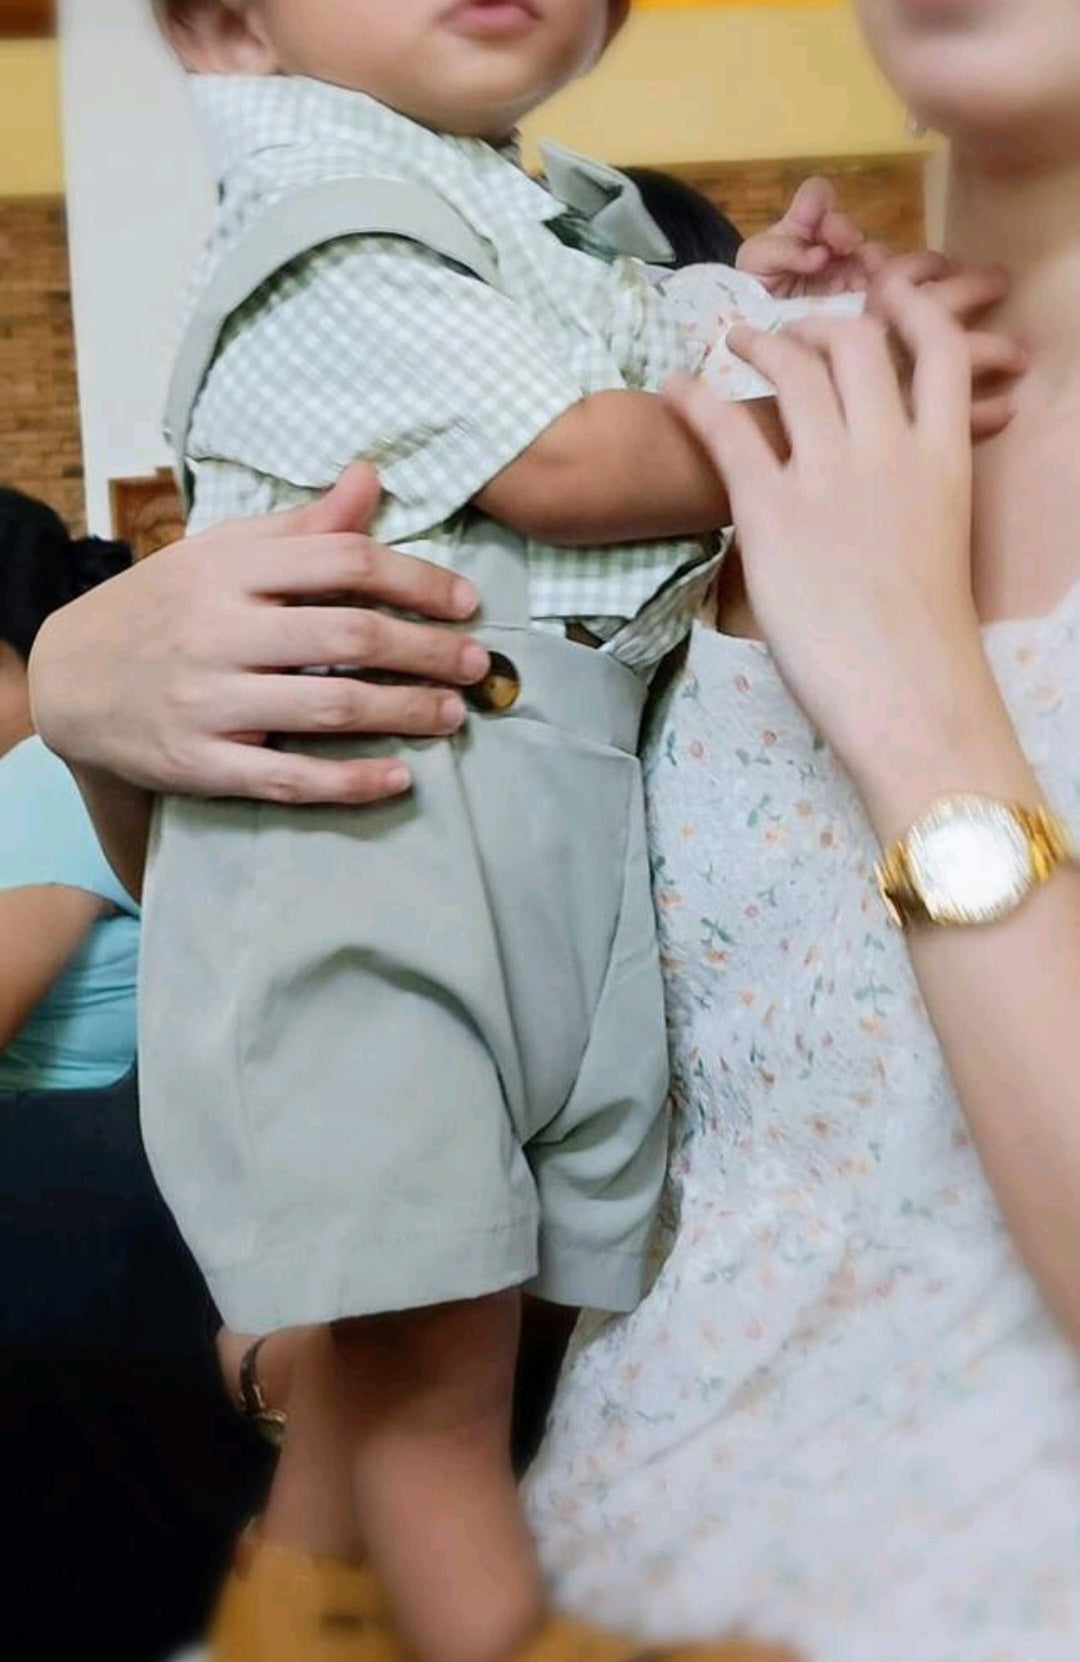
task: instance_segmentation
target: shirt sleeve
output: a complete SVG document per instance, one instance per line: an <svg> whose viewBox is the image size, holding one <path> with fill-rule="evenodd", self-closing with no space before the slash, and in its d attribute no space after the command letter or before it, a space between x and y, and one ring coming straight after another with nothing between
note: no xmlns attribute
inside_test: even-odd
<svg viewBox="0 0 1080 1662"><path fill-rule="evenodd" d="M138 907L116 879L102 851L80 793L65 765L38 738L31 738L0 758L0 890L55 885L80 889L96 895L132 917L139 917Z"/></svg>
<svg viewBox="0 0 1080 1662"><path fill-rule="evenodd" d="M190 444L192 459L232 461L306 489L325 489L358 457L374 463L393 506L396 536L417 536L454 515L586 393L579 380L551 349L526 312L502 293L421 246L399 238L353 237L328 245L287 269L230 325L197 409Z"/></svg>

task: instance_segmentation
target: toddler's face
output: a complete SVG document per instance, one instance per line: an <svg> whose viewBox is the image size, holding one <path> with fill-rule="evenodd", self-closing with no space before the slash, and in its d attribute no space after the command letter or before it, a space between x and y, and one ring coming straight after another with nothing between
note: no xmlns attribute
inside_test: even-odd
<svg viewBox="0 0 1080 1662"><path fill-rule="evenodd" d="M213 67L248 72L299 74L365 92L412 118L441 131L492 138L503 138L524 115L591 66L602 50L610 18L610 0L243 0L228 0L233 20L223 46L232 44L233 63L222 62L220 48ZM190 63L194 53L178 34L177 43Z"/></svg>

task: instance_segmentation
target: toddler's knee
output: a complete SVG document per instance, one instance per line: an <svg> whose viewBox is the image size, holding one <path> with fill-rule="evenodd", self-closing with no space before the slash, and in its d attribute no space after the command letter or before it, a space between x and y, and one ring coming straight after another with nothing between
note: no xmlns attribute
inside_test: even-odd
<svg viewBox="0 0 1080 1662"><path fill-rule="evenodd" d="M333 1338L336 1362L356 1401L371 1410L378 1405L402 1414L409 1411L455 1422L504 1414L512 1398L520 1325L520 1294L513 1290L476 1300L343 1321L334 1325Z"/></svg>

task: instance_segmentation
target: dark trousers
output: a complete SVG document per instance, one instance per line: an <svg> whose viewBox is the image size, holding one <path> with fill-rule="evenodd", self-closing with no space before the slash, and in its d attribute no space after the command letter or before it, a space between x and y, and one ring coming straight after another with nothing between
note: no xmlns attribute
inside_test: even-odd
<svg viewBox="0 0 1080 1662"><path fill-rule="evenodd" d="M103 1091L0 1095L0 1494L6 1526L1 1550L4 1646L19 1644L47 1662L99 1652L114 1662L158 1662L201 1631L236 1531L260 1502L268 1467L265 1453L231 1411L216 1374L206 1291L152 1180L139 1133L136 1084L133 1078Z"/></svg>

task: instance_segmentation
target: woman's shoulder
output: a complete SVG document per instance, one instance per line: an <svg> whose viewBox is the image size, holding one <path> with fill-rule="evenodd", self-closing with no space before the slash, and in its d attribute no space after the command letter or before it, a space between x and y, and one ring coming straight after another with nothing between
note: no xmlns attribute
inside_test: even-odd
<svg viewBox="0 0 1080 1662"><path fill-rule="evenodd" d="M0 758L0 889L55 884L83 888L109 901L121 911L137 916L137 906L115 878L104 855L78 788L66 765L35 736L23 741Z"/></svg>

